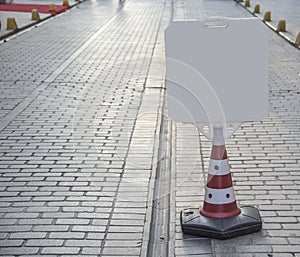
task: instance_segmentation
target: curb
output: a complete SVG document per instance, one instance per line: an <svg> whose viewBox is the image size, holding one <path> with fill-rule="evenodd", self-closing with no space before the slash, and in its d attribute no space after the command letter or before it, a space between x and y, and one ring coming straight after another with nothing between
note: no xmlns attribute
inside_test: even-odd
<svg viewBox="0 0 300 257"><path fill-rule="evenodd" d="M250 2L249 0L249 5L243 4L243 0L233 0L235 1L241 6L254 16L258 18L264 23L272 30L280 36L297 49L300 50L300 43L298 46L298 40L299 34L298 36L295 40L289 37L286 32L279 31L270 21L265 21L263 17L260 14L260 13L255 12L255 10L252 11L250 7Z"/></svg>
<svg viewBox="0 0 300 257"><path fill-rule="evenodd" d="M7 38L11 37L11 36L19 34L21 32L23 32L28 29L32 27L34 27L38 25L39 24L41 24L46 21L59 16L65 13L71 9L82 3L86 1L87 0L83 0L76 2L72 5L70 5L68 10L64 12L57 14L54 16L50 15L39 20L35 22L33 22L17 29L7 33L1 36L0 37L0 44L3 43L7 42Z"/></svg>

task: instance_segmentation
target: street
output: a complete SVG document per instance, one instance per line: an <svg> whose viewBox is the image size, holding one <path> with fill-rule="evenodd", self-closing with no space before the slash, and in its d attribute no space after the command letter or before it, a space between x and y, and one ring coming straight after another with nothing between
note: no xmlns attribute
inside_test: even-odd
<svg viewBox="0 0 300 257"><path fill-rule="evenodd" d="M164 31L171 21L194 19L213 16L253 17L246 9L233 0L125 0L83 1L69 11L46 20L40 25L15 35L0 44L0 245L0 256L10 257L15 256L130 256L273 257L300 257L300 51L268 28L269 78L269 114L262 122L245 122L226 143L237 201L238 205L255 205L259 210L264 223L261 232L226 240L203 238L182 234L179 217L182 208L202 206L211 144L192 124L176 123L167 118L165 103L165 82ZM299 19L292 26L295 31L300 28ZM293 16L292 10L285 14L288 21Z"/></svg>

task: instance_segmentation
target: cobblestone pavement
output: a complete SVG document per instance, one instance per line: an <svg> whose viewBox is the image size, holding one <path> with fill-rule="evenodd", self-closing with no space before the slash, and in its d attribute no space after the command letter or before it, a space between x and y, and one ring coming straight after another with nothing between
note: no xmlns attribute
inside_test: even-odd
<svg viewBox="0 0 300 257"><path fill-rule="evenodd" d="M237 200L240 205L253 205L258 207L263 219L263 230L257 233L224 241L220 240L210 240L183 235L180 228L179 213L181 209L202 204L206 174L207 174L211 143L191 125L183 124L172 124L173 135L171 169L175 174L171 197L171 207L175 205L177 215L172 218L177 222L170 227L176 230L176 236L171 238L172 243L175 247L175 256L206 256L229 257L285 257L300 256L300 246L299 236L300 222L299 195L300 185L299 181L300 161L299 139L300 129L299 122L300 108L300 58L299 51L290 45L269 29L269 80L270 114L262 122L250 123L244 123L231 139L227 140L227 149L235 186ZM205 0L201 2L195 0L183 1L177 0L174 5L179 9L175 11L179 19L195 19L206 16L248 17L249 13L230 1L213 1ZM201 12L198 7L202 7Z"/></svg>
<svg viewBox="0 0 300 257"><path fill-rule="evenodd" d="M170 21L170 5L154 0L121 2L108 0L99 2L88 2L81 4L79 8L60 16L37 28L21 35L0 46L1 56L1 124L0 144L1 192L0 211L1 215L0 238L0 256L136 256L144 255L148 244L147 238L151 214L146 216L150 210L152 194L148 194L156 167L159 140L160 112L162 101L163 31Z"/></svg>
<svg viewBox="0 0 300 257"><path fill-rule="evenodd" d="M176 0L172 1L146 0L116 1L87 2L31 31L27 32L0 46L0 92L0 197L0 256L148 256L293 257L300 255L299 164L300 104L299 97L299 52L272 31L268 31L269 41L269 60L270 114L263 122L243 124L233 137L227 141L227 148L239 204L252 204L259 208L264 221L263 230L259 233L224 241L193 237L182 234L179 223L179 213L182 208L199 205L202 201L211 144L192 126L187 124L175 124L166 119L162 121L164 86L164 55L163 32L172 19L192 19L209 16L250 17L250 13L233 1L203 0Z"/></svg>

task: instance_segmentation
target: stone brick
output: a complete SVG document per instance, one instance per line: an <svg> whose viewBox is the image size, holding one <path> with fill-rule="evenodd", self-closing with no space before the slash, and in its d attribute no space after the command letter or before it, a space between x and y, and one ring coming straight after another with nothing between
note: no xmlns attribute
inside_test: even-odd
<svg viewBox="0 0 300 257"><path fill-rule="evenodd" d="M39 248L37 247L3 247L0 252L0 255L8 256L9 255L26 255L26 254L30 255L34 255L38 253Z"/></svg>
<svg viewBox="0 0 300 257"><path fill-rule="evenodd" d="M47 239L31 239L26 242L26 246L34 246L39 247L56 246L62 246L63 244L63 240Z"/></svg>
<svg viewBox="0 0 300 257"><path fill-rule="evenodd" d="M54 239L67 239L65 240L74 239L84 239L85 235L85 233L81 232L50 232L49 237L49 238Z"/></svg>
<svg viewBox="0 0 300 257"><path fill-rule="evenodd" d="M10 236L11 239L35 239L44 238L46 237L46 233L44 232L21 232L19 233L11 233Z"/></svg>
<svg viewBox="0 0 300 257"><path fill-rule="evenodd" d="M49 254L70 255L74 255L79 253L80 249L79 247L44 247L42 250L42 254Z"/></svg>

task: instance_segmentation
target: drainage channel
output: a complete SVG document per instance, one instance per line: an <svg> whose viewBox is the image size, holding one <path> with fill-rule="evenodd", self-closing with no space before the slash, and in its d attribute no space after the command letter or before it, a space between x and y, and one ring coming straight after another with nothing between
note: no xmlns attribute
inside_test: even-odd
<svg viewBox="0 0 300 257"><path fill-rule="evenodd" d="M170 145L171 132L170 123L164 117L161 124L160 133L160 141L159 156L159 160L156 173L154 195L153 200L153 204L152 219L150 231L150 239L148 243L148 248L147 257L165 257L169 255L169 233L170 211L170 184L171 178L170 165L171 143Z"/></svg>

